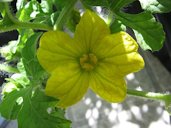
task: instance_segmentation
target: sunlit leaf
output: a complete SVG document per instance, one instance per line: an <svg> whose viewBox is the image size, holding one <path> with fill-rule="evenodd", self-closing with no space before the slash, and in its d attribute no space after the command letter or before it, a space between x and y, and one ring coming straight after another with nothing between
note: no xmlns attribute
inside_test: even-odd
<svg viewBox="0 0 171 128"><path fill-rule="evenodd" d="M171 10L171 1L169 0L139 0L142 7L144 9L153 13L163 13L170 12Z"/></svg>
<svg viewBox="0 0 171 128"><path fill-rule="evenodd" d="M122 21L122 23L126 25L127 26L131 27L135 32L135 37L136 35L137 40L141 47L145 50L149 49L150 50L154 50L152 51L158 50L163 46L164 36L164 32L161 24L155 20L155 19L150 13L144 12L139 14L133 15L134 14L119 13L118 11L117 16L118 16L117 18Z"/></svg>
<svg viewBox="0 0 171 128"><path fill-rule="evenodd" d="M113 11L115 15L116 19L117 20L121 21L121 23L133 29L135 33L137 40L141 47L142 48L145 50L150 50L154 51L158 50L163 46L164 38L164 32L161 24L155 20L155 19L151 13L149 12L144 11L144 12L137 14L128 14L121 11L123 7L127 5L129 3L135 1L133 0L118 0L113 2L111 8Z"/></svg>

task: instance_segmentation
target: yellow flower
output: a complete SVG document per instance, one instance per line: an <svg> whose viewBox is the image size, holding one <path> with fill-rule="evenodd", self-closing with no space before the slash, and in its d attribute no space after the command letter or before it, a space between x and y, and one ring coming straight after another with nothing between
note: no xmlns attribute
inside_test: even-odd
<svg viewBox="0 0 171 128"><path fill-rule="evenodd" d="M51 74L50 78L48 79L45 91L47 95L54 97L59 99L58 106L65 108L74 104L81 100L88 88L92 89L96 93L105 100L109 102L119 102L123 101L126 96L126 86L124 78L129 73L138 71L144 67L144 62L142 57L137 53L138 46L134 39L125 32L120 32L115 34L111 34L109 29L105 22L97 15L93 12L87 10L83 15L79 23L76 28L75 34L73 38L66 33L59 31L51 31L44 33L40 40L40 46L37 53L38 59L43 68Z"/></svg>

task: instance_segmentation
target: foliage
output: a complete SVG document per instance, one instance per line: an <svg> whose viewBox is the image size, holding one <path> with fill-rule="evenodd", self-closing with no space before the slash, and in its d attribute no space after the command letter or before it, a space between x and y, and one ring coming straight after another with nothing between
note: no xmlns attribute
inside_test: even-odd
<svg viewBox="0 0 171 128"><path fill-rule="evenodd" d="M58 101L59 100L46 96L44 89L49 74L41 67L37 59L36 52L38 45L39 39L44 31L56 30L57 29L73 32L80 19L80 7L75 6L77 1L78 0L40 0L42 1L34 0L18 0L14 1L10 0L1 0L0 5L0 33L15 30L19 32L18 40L11 41L0 49L1 56L5 57L5 65L9 65L8 72L13 73L10 78L7 78L3 86L2 97L2 101L0 105L0 114L7 119L17 119L19 128L70 128L70 122L64 117L65 113L62 109L55 107ZM155 18L153 14L158 13L165 13L171 11L171 0L139 0L143 11L137 14L130 14L123 11L123 9L136 0L80 0L81 3L84 9L88 9L96 11L94 7L99 6L108 12L108 14L104 13L104 18L107 14L110 22L110 28L112 33L116 33L120 31L126 31L126 27L132 28L138 43L142 49L147 50L156 51L160 49L163 45L165 35L161 24ZM169 108L171 103L170 98L160 98L165 101ZM16 10L10 7L11 2L16 3Z"/></svg>

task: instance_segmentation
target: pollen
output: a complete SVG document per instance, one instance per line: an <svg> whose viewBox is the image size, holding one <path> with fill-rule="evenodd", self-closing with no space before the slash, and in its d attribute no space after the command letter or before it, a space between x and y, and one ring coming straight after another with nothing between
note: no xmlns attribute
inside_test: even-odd
<svg viewBox="0 0 171 128"><path fill-rule="evenodd" d="M92 53L88 53L90 54L84 54L80 59L80 64L83 70L84 69L86 71L90 71L94 69L97 64L98 60L96 56Z"/></svg>

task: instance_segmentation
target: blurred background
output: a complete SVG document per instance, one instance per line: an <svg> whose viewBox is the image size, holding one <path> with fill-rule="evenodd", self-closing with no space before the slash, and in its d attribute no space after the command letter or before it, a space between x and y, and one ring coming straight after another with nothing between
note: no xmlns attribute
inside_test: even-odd
<svg viewBox="0 0 171 128"><path fill-rule="evenodd" d="M126 128L124 127L131 128L171 128L171 118L167 112L166 112L164 107L164 103L128 96L126 100L119 104L111 104L104 101L97 96L91 91L88 91L84 99L77 104L73 106L68 109L66 115L68 119L72 120L72 127L75 128ZM164 14L155 14L156 20L160 21L163 25L164 30L166 33L166 39L163 47L159 52L142 51L140 48L140 52L144 59L146 64L144 69L138 73L134 73L130 74L126 77L127 83L128 88L133 89L148 91L160 92L167 93L171 92L171 31L171 13L166 13ZM0 34L0 47L6 44L12 40L17 40L18 36L17 31L8 32ZM138 13L142 11L139 3L137 1L129 5L125 8L123 10L128 13ZM1 117L0 118L0 128L17 128L17 124L16 121L8 121ZM0 89L5 80L10 74L0 71ZM3 63L4 59L0 56L0 63ZM14 8L15 11L15 6L13 1L12 5ZM132 34L132 30L128 30L129 33Z"/></svg>

